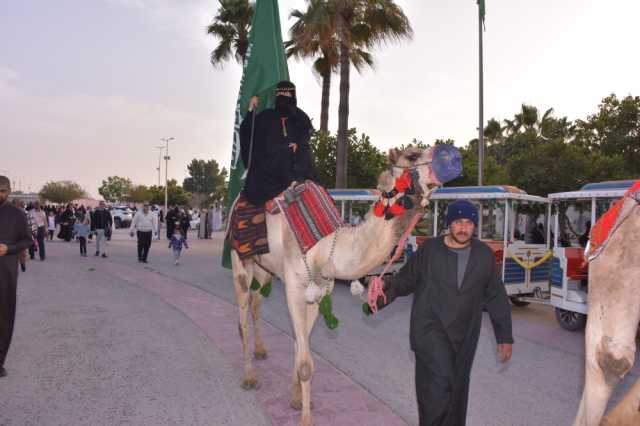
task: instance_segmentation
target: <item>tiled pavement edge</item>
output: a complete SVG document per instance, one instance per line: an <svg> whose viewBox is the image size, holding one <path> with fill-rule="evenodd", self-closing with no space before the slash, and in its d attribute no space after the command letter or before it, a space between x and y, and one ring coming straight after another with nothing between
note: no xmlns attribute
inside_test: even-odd
<svg viewBox="0 0 640 426"><path fill-rule="evenodd" d="M240 339L238 335L238 311L236 306L197 288L149 270L143 270L110 262L97 265L96 270L112 275L129 283L137 285L156 295L185 314L194 324L198 326L223 353L227 355L237 369L239 387L243 365ZM345 426L365 424L386 426L407 425L404 421L379 400L316 354L313 354L316 368L312 386L312 392L314 424L318 426L328 425ZM289 407L291 382L293 369L293 339L263 321L261 329L269 357L264 361L253 361L260 387L256 392L256 399L275 425L298 425L300 414Z"/></svg>

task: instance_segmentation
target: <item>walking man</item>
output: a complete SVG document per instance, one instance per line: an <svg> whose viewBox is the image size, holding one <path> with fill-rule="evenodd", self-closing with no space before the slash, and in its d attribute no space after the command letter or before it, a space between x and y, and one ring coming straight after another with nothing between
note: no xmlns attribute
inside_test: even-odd
<svg viewBox="0 0 640 426"><path fill-rule="evenodd" d="M507 362L511 357L513 344L510 305L491 249L473 236L478 222L478 211L473 204L465 200L459 200L450 204L447 211L446 220L449 230L447 235L426 240L397 274L384 280L383 287L384 296L379 293L376 285L369 285L370 297L378 302L372 309L388 305L397 297L413 294L413 300L410 323L410 343L415 355L415 377L420 426L464 426L466 422L470 375L480 332L483 308L489 313L497 343L497 352L501 362Z"/></svg>
<svg viewBox="0 0 640 426"><path fill-rule="evenodd" d="M44 210L43 211L40 204L37 200L33 205L33 209L29 213L32 222L36 228L35 237L37 244L40 260L43 261L45 260L45 242L48 231L48 220Z"/></svg>
<svg viewBox="0 0 640 426"><path fill-rule="evenodd" d="M16 309L16 300L18 269L18 255L32 244L30 232L24 212L16 208L7 201L11 192L10 181L6 176L0 176L0 378L7 375L4 365L11 341L13 332Z"/></svg>
<svg viewBox="0 0 640 426"><path fill-rule="evenodd" d="M136 212L130 226L130 234L132 238L135 231L137 235L138 262L147 263L147 259L153 235L156 231L158 226L158 219L156 214L150 211L149 204L144 202L143 209Z"/></svg>
<svg viewBox="0 0 640 426"><path fill-rule="evenodd" d="M111 230L113 222L111 214L107 209L104 201L100 201L99 206L91 213L91 231L96 233L96 249L95 256L99 256L102 250L102 257L107 258L106 249L106 236Z"/></svg>

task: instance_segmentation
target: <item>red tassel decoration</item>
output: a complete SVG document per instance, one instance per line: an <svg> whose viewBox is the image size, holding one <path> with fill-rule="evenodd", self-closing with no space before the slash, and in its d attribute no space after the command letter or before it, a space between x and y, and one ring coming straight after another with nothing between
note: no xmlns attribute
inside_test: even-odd
<svg viewBox="0 0 640 426"><path fill-rule="evenodd" d="M395 184L395 188L399 193L403 193L410 187L412 182L411 177L408 171L406 169L401 176L396 179Z"/></svg>
<svg viewBox="0 0 640 426"><path fill-rule="evenodd" d="M395 203L389 207L388 212L394 215L395 216L399 216L405 213L406 209L401 205L399 203Z"/></svg>
<svg viewBox="0 0 640 426"><path fill-rule="evenodd" d="M385 212L384 213L385 208L382 202L378 201L374 206L374 215L378 217L382 217L383 216Z"/></svg>

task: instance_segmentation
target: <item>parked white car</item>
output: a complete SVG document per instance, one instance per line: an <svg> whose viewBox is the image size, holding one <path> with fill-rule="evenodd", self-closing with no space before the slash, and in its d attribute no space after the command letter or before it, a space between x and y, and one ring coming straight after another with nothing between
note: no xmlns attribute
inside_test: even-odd
<svg viewBox="0 0 640 426"><path fill-rule="evenodd" d="M113 219L114 227L116 228L129 227L133 219L133 211L126 206L114 206L111 208L111 212Z"/></svg>

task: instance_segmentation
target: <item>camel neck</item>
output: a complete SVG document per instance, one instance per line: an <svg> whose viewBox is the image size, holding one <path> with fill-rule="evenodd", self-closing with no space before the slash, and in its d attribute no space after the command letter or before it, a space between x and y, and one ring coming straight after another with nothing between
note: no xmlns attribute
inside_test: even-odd
<svg viewBox="0 0 640 426"><path fill-rule="evenodd" d="M407 227L416 210L408 210L402 215L389 220L376 216L370 212L364 222L357 226L343 229L340 233L337 240L335 262L337 278L348 280L360 278L366 275L389 259L403 232Z"/></svg>

